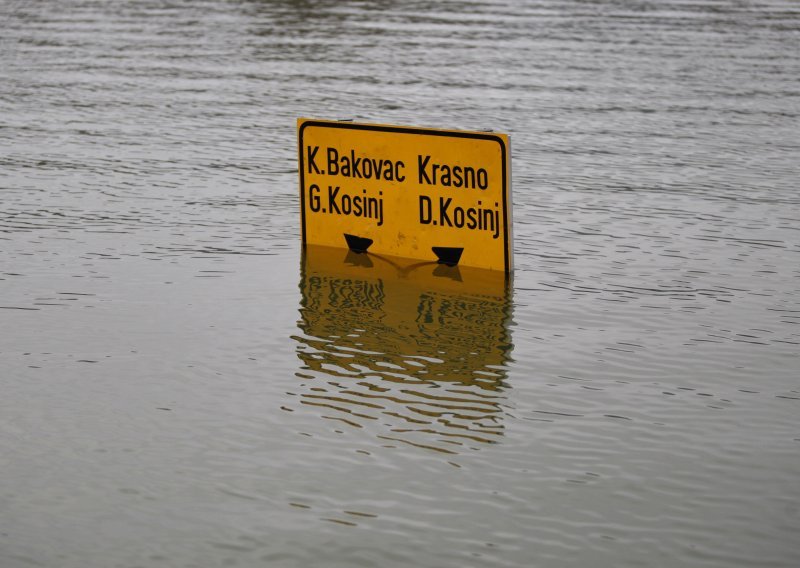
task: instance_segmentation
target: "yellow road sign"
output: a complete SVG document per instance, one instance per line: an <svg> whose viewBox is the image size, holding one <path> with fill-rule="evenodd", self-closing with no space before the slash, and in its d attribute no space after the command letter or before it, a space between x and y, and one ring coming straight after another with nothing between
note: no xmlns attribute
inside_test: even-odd
<svg viewBox="0 0 800 568"><path fill-rule="evenodd" d="M453 265L476 267L509 272L513 269L511 217L511 176L509 140L507 135L489 132L458 131L305 119L298 119L299 170L303 243L349 248L354 251L390 255Z"/></svg>

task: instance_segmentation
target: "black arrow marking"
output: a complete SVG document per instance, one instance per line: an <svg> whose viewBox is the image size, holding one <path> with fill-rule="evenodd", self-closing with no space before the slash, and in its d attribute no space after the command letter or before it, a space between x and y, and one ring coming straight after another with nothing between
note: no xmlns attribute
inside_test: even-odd
<svg viewBox="0 0 800 568"><path fill-rule="evenodd" d="M456 266L460 259L464 249L463 248L447 247L432 247L432 250L437 257L440 264L445 264L449 266Z"/></svg>
<svg viewBox="0 0 800 568"><path fill-rule="evenodd" d="M361 237L344 233L344 237L350 250L357 253L362 253L367 252L367 249L373 244L373 240L368 238Z"/></svg>

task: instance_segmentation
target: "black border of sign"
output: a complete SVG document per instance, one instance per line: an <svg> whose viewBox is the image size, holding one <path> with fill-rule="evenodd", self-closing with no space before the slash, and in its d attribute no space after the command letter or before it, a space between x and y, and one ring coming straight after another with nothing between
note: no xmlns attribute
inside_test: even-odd
<svg viewBox="0 0 800 568"><path fill-rule="evenodd" d="M478 139L494 141L500 145L503 166L502 171L502 194L504 225L504 265L506 275L510 275L508 208L507 198L508 192L507 149L503 139L496 135L471 132L436 130L423 128L341 122L337 122L308 119L300 126L298 134L298 164L299 168L302 244L305 249L306 241L305 189L304 177L303 136L305 128L311 126L354 130L385 131L403 134L417 134L421 135Z"/></svg>

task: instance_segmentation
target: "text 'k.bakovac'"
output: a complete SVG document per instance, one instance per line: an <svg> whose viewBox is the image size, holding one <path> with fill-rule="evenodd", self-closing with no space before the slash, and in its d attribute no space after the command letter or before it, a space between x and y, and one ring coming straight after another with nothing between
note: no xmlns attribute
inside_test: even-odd
<svg viewBox="0 0 800 568"><path fill-rule="evenodd" d="M511 174L509 141L507 135L490 132L457 131L346 122L298 119L298 155L303 243L342 247L361 252L509 272L513 269L511 214Z"/></svg>

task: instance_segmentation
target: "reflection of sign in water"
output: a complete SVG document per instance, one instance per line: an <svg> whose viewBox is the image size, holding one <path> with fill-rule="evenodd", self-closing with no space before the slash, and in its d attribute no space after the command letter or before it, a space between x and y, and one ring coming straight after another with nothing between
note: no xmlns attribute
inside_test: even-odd
<svg viewBox="0 0 800 568"><path fill-rule="evenodd" d="M470 266L509 272L512 268L512 239L510 205L510 157L508 137L504 134L440 130L298 119L299 165L303 243L347 248L422 260L436 260L453 265Z"/></svg>
<svg viewBox="0 0 800 568"><path fill-rule="evenodd" d="M452 453L483 443L496 442L502 434L502 409L505 396L505 366L512 346L508 329L510 302L504 273L427 263L403 264L401 259L356 253L325 247L307 246L304 257L301 282L302 300L298 356L302 361L300 402L318 409L322 416L354 426L377 429L378 437Z"/></svg>

